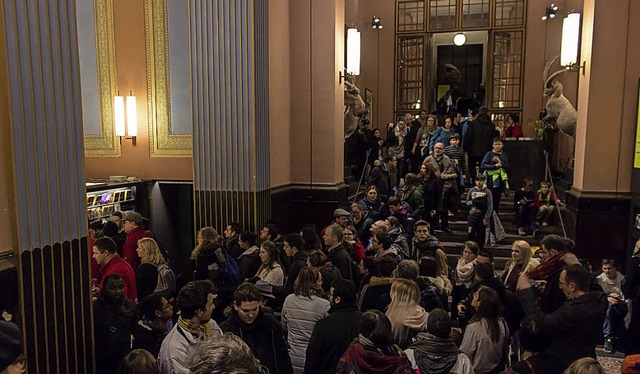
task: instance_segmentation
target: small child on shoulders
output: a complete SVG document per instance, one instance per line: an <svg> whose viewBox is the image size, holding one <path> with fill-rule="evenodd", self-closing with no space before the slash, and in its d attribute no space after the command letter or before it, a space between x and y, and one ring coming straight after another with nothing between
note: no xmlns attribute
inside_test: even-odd
<svg viewBox="0 0 640 374"><path fill-rule="evenodd" d="M556 203L560 206L564 205L551 189L551 185L547 180L540 183L540 188L535 195L533 204L536 210L536 224L544 226L548 226L555 208Z"/></svg>

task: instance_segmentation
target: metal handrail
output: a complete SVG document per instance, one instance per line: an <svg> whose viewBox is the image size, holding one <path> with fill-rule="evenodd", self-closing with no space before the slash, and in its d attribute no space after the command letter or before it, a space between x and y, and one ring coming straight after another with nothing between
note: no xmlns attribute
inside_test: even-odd
<svg viewBox="0 0 640 374"><path fill-rule="evenodd" d="M551 191L555 194L556 192L552 177L550 168L548 160L549 156L548 152L545 150L543 150L545 158L545 180L549 181L551 185ZM563 231L563 235L566 239L567 237L566 231L565 227L561 212L560 211L560 207L556 199L554 202L560 221L561 227Z"/></svg>
<svg viewBox="0 0 640 374"><path fill-rule="evenodd" d="M357 202L357 198L360 192L360 191L365 174L366 174L367 168L369 161L369 157L371 152L371 148L369 148L366 153L365 162L361 176L359 182L357 189L354 195L354 198L353 203Z"/></svg>

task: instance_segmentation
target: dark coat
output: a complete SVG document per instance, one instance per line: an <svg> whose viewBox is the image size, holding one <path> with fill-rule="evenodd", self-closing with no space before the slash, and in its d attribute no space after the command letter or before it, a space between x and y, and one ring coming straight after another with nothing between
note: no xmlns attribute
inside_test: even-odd
<svg viewBox="0 0 640 374"><path fill-rule="evenodd" d="M241 255L238 260L237 263L239 269L241 280L243 280L255 276L257 271L261 264L261 261L259 255L259 250L257 250L251 254L245 255Z"/></svg>
<svg viewBox="0 0 640 374"><path fill-rule="evenodd" d="M332 307L329 311L329 316L318 321L314 327L307 350L305 366L305 373L310 374L332 374L336 372L336 368L339 360L350 344L358 335L359 324L363 313L357 310L356 306L337 304Z"/></svg>
<svg viewBox="0 0 640 374"><path fill-rule="evenodd" d="M225 247L229 254L236 260L237 260L240 255L244 252L241 248L239 244L239 236L240 235L236 234L228 238L225 242Z"/></svg>
<svg viewBox="0 0 640 374"><path fill-rule="evenodd" d="M367 182L368 185L375 185L378 189L378 193L381 199L385 199L388 197L393 195L393 189L397 184L397 170L395 169L388 170L384 168L384 163L383 166L378 167L374 167L371 172L369 178Z"/></svg>
<svg viewBox="0 0 640 374"><path fill-rule="evenodd" d="M159 352L163 341L168 332L168 331L154 329L143 322L143 320L139 320L135 326L133 332L133 342L132 349L144 349L151 353L154 357L158 357Z"/></svg>
<svg viewBox="0 0 640 374"><path fill-rule="evenodd" d="M328 253L328 258L332 263L340 272L343 278L349 280L354 281L353 267L352 265L353 261L348 253L342 244L339 244L338 246L332 249Z"/></svg>
<svg viewBox="0 0 640 374"><path fill-rule="evenodd" d="M390 302L390 290L394 279L385 277L372 277L369 283L363 287L358 304L360 310L365 311L373 309L378 310L384 313Z"/></svg>
<svg viewBox="0 0 640 374"><path fill-rule="evenodd" d="M288 275L287 276L285 284L281 287L273 287L272 290L273 295L277 298L284 300L289 294L293 293L294 283L298 276L301 270L307 266L307 260L308 254L304 251L298 251L291 259L291 263Z"/></svg>
<svg viewBox="0 0 640 374"><path fill-rule="evenodd" d="M375 223L376 220L383 220L387 218L389 214L389 210L385 203L379 198L372 202L365 197L359 202L365 209L368 214L368 217L372 219Z"/></svg>
<svg viewBox="0 0 640 374"><path fill-rule="evenodd" d="M640 272L640 256L634 256L629 259L627 263L627 269L625 279L622 286L622 291L625 297L632 299L632 316L628 331L629 341L627 349L627 354L640 354Z"/></svg>
<svg viewBox="0 0 640 374"><path fill-rule="evenodd" d="M469 124L469 128L466 134L464 144L464 149L470 157L471 156L478 157L483 156L492 149L493 139L499 135L495 125L487 114L479 114L473 122Z"/></svg>
<svg viewBox="0 0 640 374"><path fill-rule="evenodd" d="M136 282L137 296L138 300L143 300L147 296L153 293L157 286L158 282L158 268L155 264L151 263L141 263L136 270Z"/></svg>
<svg viewBox="0 0 640 374"><path fill-rule="evenodd" d="M97 373L115 373L120 360L129 353L132 333L134 330L137 319L137 314L135 305L131 300L123 299L123 305L114 307L109 306L100 298L93 302L93 314Z"/></svg>
<svg viewBox="0 0 640 374"><path fill-rule="evenodd" d="M602 339L602 327L608 305L605 295L601 292L589 292L575 299L568 300L557 310L551 314L545 315L539 305L535 292L531 287L527 289L518 291L517 295L527 317L536 323L551 339L547 354L558 359L566 368L574 361L583 357L595 357L595 347Z"/></svg>
<svg viewBox="0 0 640 374"><path fill-rule="evenodd" d="M361 243L367 244L370 238L370 229L374 222L374 220L370 217L368 212L364 211L363 213L363 217L358 223L354 223L354 226L356 229L358 237Z"/></svg>
<svg viewBox="0 0 640 374"><path fill-rule="evenodd" d="M239 337L247 344L261 364L268 368L270 374L292 374L293 370L288 351L288 347L286 341L286 334L278 321L273 315L265 313L261 310L258 316L251 325L244 323L233 311L229 316L227 320L220 325L223 332L229 332Z"/></svg>

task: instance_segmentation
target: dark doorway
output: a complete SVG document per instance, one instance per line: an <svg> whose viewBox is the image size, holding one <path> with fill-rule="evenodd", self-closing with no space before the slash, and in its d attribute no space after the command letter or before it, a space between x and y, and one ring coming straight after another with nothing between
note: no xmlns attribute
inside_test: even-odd
<svg viewBox="0 0 640 374"><path fill-rule="evenodd" d="M438 71L441 72L441 67L445 64L451 64L456 66L461 74L461 78L460 82L457 86L458 90L456 97L467 97L472 95L478 88L482 82L483 70L483 44L467 44L462 46L448 45L437 46L437 55ZM438 72L437 85L442 85L447 84Z"/></svg>

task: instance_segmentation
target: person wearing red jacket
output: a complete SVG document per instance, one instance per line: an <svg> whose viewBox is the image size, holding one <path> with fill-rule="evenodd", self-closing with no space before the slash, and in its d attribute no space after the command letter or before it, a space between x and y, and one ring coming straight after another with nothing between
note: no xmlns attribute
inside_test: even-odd
<svg viewBox="0 0 640 374"><path fill-rule="evenodd" d="M151 233L143 227L143 218L138 212L132 212L127 214L123 220L123 224L126 235L126 240L122 248L123 259L127 261L134 271L139 264L139 258L136 252L138 246L137 244L139 240L146 237L153 238Z"/></svg>
<svg viewBox="0 0 640 374"><path fill-rule="evenodd" d="M93 254L92 256L96 261L99 267L102 281L109 275L116 274L122 277L124 281L124 297L136 303L137 295L135 279L135 274L131 266L117 254L117 244L110 238L104 237L96 240L93 244L92 250ZM102 287L102 282L100 282L100 290Z"/></svg>

